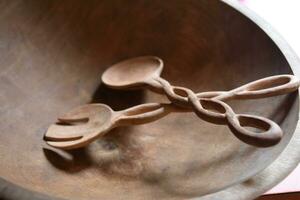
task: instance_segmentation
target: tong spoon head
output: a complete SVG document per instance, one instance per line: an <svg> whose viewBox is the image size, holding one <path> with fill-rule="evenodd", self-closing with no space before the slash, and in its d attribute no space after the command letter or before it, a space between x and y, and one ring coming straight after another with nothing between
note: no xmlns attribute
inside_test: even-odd
<svg viewBox="0 0 300 200"><path fill-rule="evenodd" d="M45 134L44 139L49 145L63 149L67 149L78 148L84 146L96 137L100 136L106 133L113 126L114 122L113 118L114 112L111 108L106 105L102 104L88 104L74 109L59 118L58 119L59 123L50 126Z"/></svg>
<svg viewBox="0 0 300 200"><path fill-rule="evenodd" d="M133 88L138 87L145 84L154 77L158 77L161 73L163 68L163 62L160 58L153 56L142 56L144 57L139 57L126 60L115 64L109 68L103 73L102 78L103 83L112 88L118 89Z"/></svg>

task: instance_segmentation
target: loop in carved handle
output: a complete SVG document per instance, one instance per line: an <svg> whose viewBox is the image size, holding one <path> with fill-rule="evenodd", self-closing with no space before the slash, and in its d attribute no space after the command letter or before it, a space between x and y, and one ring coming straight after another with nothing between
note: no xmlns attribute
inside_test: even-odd
<svg viewBox="0 0 300 200"><path fill-rule="evenodd" d="M217 99L222 100L234 98L239 99L251 99L264 98L268 97L281 95L289 93L297 90L299 86L300 83L297 77L292 75L275 75L277 76L272 76L257 80L244 85L220 95L214 98Z"/></svg>
<svg viewBox="0 0 300 200"><path fill-rule="evenodd" d="M192 105L196 114L203 120L217 124L227 124L236 137L242 141L248 144L259 147L269 147L277 144L281 139L283 134L281 128L274 122L270 120L263 117L255 116L251 115L237 114L232 110L230 106L223 102L219 100L213 99L199 99L193 92L189 91L189 95L188 98ZM259 132L252 131L246 128L247 127L257 128L261 131Z"/></svg>
<svg viewBox="0 0 300 200"><path fill-rule="evenodd" d="M229 126L234 135L242 141L248 144L259 147L268 147L273 146L280 142L281 139L283 135L282 129L274 122L266 118L257 116L241 114L237 114L239 115L228 116L228 118ZM244 127L250 127L259 129L262 132L258 132L252 131Z"/></svg>

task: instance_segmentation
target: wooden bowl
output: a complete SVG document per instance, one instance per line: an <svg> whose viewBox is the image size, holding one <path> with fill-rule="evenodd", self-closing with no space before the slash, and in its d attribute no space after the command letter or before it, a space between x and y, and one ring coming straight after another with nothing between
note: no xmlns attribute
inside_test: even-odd
<svg viewBox="0 0 300 200"><path fill-rule="evenodd" d="M118 91L106 88L100 81L101 75L106 68L122 59L145 55L155 55L160 57L166 62L162 76L175 85L189 87L195 91L218 90L228 90L248 82L271 75L293 73L287 59L267 34L246 17L223 2L190 0L191 1L143 1L139 0L124 2L119 0L91 1L33 1L13 1L0 4L0 101L1 105L0 138L0 175L3 179L0 183L0 197L11 199L51 199L55 198L76 199L181 199L197 197L216 192L242 182L260 172L272 163L286 147L294 134L298 118L299 101L296 93L290 95L258 100L229 102L237 113L250 113L267 117L277 122L284 131L284 139L277 145L270 148L256 148L242 143L233 136L227 127L210 124L199 119L192 113L172 114L159 121L150 124L132 127L122 127L114 130L104 138L83 149L66 152L52 148L44 144L43 135L48 126L55 121L57 116L76 106L91 102L99 102L109 104L115 110L122 109L145 102L166 101L164 96L139 90L133 91Z"/></svg>

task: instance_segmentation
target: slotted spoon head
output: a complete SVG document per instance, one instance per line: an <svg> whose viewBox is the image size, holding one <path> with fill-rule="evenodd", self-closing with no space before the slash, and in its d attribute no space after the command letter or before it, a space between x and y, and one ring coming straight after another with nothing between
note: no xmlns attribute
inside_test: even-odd
<svg viewBox="0 0 300 200"><path fill-rule="evenodd" d="M63 149L67 149L84 146L84 145L95 137L100 136L106 132L113 124L113 110L109 107L103 104L88 104L74 109L60 117L58 119L60 123L54 124L50 126L45 134L44 138L49 145Z"/></svg>

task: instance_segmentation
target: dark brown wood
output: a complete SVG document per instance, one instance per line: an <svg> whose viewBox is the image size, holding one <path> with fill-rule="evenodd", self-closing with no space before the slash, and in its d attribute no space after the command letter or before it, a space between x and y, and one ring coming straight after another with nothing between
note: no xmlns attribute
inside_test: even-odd
<svg viewBox="0 0 300 200"><path fill-rule="evenodd" d="M61 114L79 105L91 102L105 103L115 110L121 110L141 103L167 100L161 96L139 90L129 92L113 91L100 83L101 75L106 68L120 60L132 57L146 55L157 55L165 61L165 67L162 76L174 84L190 88L196 92L212 90L228 90L256 79L278 74L292 73L290 66L278 47L263 31L245 17L220 1L178 0L166 1L154 0L150 1L140 0L125 1L117 0L89 1L21 0L9 1L1 0L0 5L0 127L0 178L32 191L67 199L184 199L218 191L247 179L262 170L275 160L286 146L293 135L298 119L298 94L261 100L254 100L231 104L235 111L242 113L257 114L271 119L280 124L284 132L284 137L277 146L267 149L256 149L240 143L227 128L199 122L198 118L191 113L171 115L158 122L131 128L121 128L113 130L113 134L84 149L67 152L53 149L43 143L43 136L48 126ZM9 195L8 199L17 199L14 192L6 193L1 191L0 195ZM14 191L19 191L15 185L8 185Z"/></svg>
<svg viewBox="0 0 300 200"><path fill-rule="evenodd" d="M266 195L256 199L257 200L299 200L300 198L300 193L292 193L288 194L282 194Z"/></svg>

